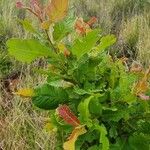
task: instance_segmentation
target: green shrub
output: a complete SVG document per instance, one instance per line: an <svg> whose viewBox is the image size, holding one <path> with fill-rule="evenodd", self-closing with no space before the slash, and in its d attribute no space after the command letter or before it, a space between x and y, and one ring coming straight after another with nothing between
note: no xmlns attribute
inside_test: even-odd
<svg viewBox="0 0 150 150"><path fill-rule="evenodd" d="M150 93L148 79L149 81L150 69L146 70L134 65L129 69L123 59L112 58L109 54L109 47L113 45L116 41L115 35L110 35L102 36L100 29L91 29L91 22L96 20L93 18L89 22L85 22L80 18L75 21L74 15L70 15L66 16L67 6L68 0L60 0L54 1L52 0L48 5L47 16L48 20L41 18L42 14L38 13L43 9L36 2L36 9L33 9L36 13L45 34L44 37L48 36L45 40L29 39L11 39L7 41L8 50L10 55L23 62L30 63L38 58L45 57L49 65L48 70L38 70L47 75L47 82L32 89L20 89L16 94L27 97L32 97L33 104L38 107L45 110L49 110L51 115L50 117L49 128L53 131L58 133L58 141L57 149L74 150L93 150L112 150L139 149L149 150L150 144L150 120L149 122L150 115L149 108L150 108L149 97ZM69 135L68 141L64 143L67 139ZM63 1L63 5L59 4ZM30 28L32 26L28 24ZM75 25L76 32L74 29Z"/></svg>

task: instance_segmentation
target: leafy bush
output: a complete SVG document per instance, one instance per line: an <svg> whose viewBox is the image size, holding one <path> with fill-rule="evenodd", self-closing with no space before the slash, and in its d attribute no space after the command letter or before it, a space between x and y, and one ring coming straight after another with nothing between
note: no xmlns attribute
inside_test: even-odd
<svg viewBox="0 0 150 150"><path fill-rule="evenodd" d="M48 125L49 129L58 133L58 142L57 149L75 150L109 150L123 150L127 149L136 150L141 149L148 150L150 146L150 120L149 122L150 114L150 102L149 104L150 96L149 84L150 68L147 70L144 69L138 64L133 63L131 67L128 67L125 58L120 59L116 58L112 58L109 54L109 47L116 42L116 38L112 35L101 36L101 30L97 29L92 29L92 25L96 20L96 18L91 18L88 22L84 22L82 18L75 18L72 12L65 16L68 9L68 0L53 0L48 3L45 10L37 1L32 1L29 8L20 2L17 3L17 7L29 10L31 12L39 19L40 25L46 35L41 34L41 28L39 32L34 32L34 34L43 35L40 39L11 39L7 41L8 50L10 55L23 62L30 63L38 58L46 57L47 62L49 66L47 70L38 70L47 75L47 82L32 89L20 89L16 94L27 97L31 97L34 105L42 109L49 110L51 115L51 120ZM31 28L31 24L28 24L27 29ZM46 40L42 39L47 36ZM64 143L65 139L68 141Z"/></svg>

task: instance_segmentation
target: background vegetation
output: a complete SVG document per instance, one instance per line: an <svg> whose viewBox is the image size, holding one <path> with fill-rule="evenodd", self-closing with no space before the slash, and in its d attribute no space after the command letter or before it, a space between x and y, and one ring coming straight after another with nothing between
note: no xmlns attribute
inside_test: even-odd
<svg viewBox="0 0 150 150"><path fill-rule="evenodd" d="M32 64L32 66L28 66L20 64L7 56L7 49L5 45L7 39L14 37L20 37L25 38L32 35L25 33L17 20L20 18L24 20L28 14L15 8L15 1L9 0L0 0L0 77L1 81L0 86L0 134L0 148L6 150L26 150L31 149L42 150L55 149L55 135L52 135L43 130L44 125L47 121L48 113L44 113L39 110L30 108L34 107L28 103L22 102L18 97L14 97L11 92L18 88L18 82L20 87L31 87L39 83L44 81L44 77L38 77L36 74L36 79L31 69L32 67L37 66L39 62ZM87 19L92 16L95 16L99 19L97 24L102 30L104 35L110 33L116 34L118 41L116 45L113 49L112 54L116 54L120 57L125 56L133 60L133 59L141 63L145 66L148 66L150 63L150 33L150 11L150 4L149 0L81 0L72 0L71 4L75 9L77 15ZM33 16L29 16L30 18Z"/></svg>

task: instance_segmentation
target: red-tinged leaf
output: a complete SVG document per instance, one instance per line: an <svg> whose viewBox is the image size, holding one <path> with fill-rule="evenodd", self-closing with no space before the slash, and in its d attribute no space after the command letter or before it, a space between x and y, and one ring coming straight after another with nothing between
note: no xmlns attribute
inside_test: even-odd
<svg viewBox="0 0 150 150"><path fill-rule="evenodd" d="M39 0L30 0L30 4L32 5L36 4L37 5L41 4L39 2Z"/></svg>
<svg viewBox="0 0 150 150"><path fill-rule="evenodd" d="M90 31L91 31L90 25L91 27L97 20L97 18L96 17L92 17L87 23L85 22L84 22L83 18L78 18L75 24L75 26L76 32L82 35L83 35L89 32Z"/></svg>
<svg viewBox="0 0 150 150"><path fill-rule="evenodd" d="M45 17L44 9L39 1L40 0L30 0L30 7L33 13L34 12L38 18L42 21L46 18Z"/></svg>
<svg viewBox="0 0 150 150"><path fill-rule="evenodd" d="M95 23L97 22L97 18L96 17L92 17L87 23L90 27L91 26Z"/></svg>
<svg viewBox="0 0 150 150"><path fill-rule="evenodd" d="M64 55L65 57L69 57L71 53L70 52L70 51L66 49L65 51L64 49Z"/></svg>
<svg viewBox="0 0 150 150"><path fill-rule="evenodd" d="M75 24L75 26L76 32L82 35L86 34L87 29L90 29L90 26L82 20L84 19L82 18L78 18Z"/></svg>
<svg viewBox="0 0 150 150"><path fill-rule="evenodd" d="M66 57L70 56L71 53L70 52L65 45L66 44L60 43L59 42L58 47L59 51L64 53L65 58Z"/></svg>
<svg viewBox="0 0 150 150"><path fill-rule="evenodd" d="M24 7L23 3L19 1L17 2L16 3L16 7L20 9Z"/></svg>
<svg viewBox="0 0 150 150"><path fill-rule="evenodd" d="M134 73L138 72L142 72L143 70L143 69L142 65L137 62L133 62L130 69L130 72L136 72Z"/></svg>
<svg viewBox="0 0 150 150"><path fill-rule="evenodd" d="M70 108L66 105L60 105L57 109L58 115L62 118L63 118L64 121L69 124L73 126L75 126L75 127L80 125L80 122L76 116L71 112Z"/></svg>
<svg viewBox="0 0 150 150"><path fill-rule="evenodd" d="M138 95L141 100L146 100L144 101L150 100L150 96L144 94L140 94Z"/></svg>

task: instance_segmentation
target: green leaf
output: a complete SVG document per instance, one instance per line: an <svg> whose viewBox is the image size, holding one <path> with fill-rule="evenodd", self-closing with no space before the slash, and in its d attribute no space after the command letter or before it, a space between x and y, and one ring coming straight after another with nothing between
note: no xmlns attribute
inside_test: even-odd
<svg viewBox="0 0 150 150"><path fill-rule="evenodd" d="M129 105L137 101L137 97L136 95L132 93L133 86L137 81L137 77L133 74L125 72L125 68L122 63L123 62L118 61L114 63L117 63L115 64L118 69L116 69L118 73L116 73L115 72L114 77L116 77L118 76L118 80L117 78L115 79L116 84L112 85L114 86L114 90L113 88L110 93L111 93L110 96L112 101L114 101L119 100L123 102L127 102ZM113 66L112 68L114 69ZM111 75L112 76L113 72Z"/></svg>
<svg viewBox="0 0 150 150"><path fill-rule="evenodd" d="M26 62L29 63L33 61L37 58L45 56L48 57L48 56L53 57L55 56L54 52L52 52L52 51L49 47L45 47L47 46L41 44L38 40L32 39L28 40L16 39L11 39L7 41L7 45L8 49L10 55L15 57L18 60L22 62Z"/></svg>
<svg viewBox="0 0 150 150"><path fill-rule="evenodd" d="M97 47L99 51L102 51L113 45L116 41L116 37L113 35L107 35L103 37L102 36L100 43Z"/></svg>
<svg viewBox="0 0 150 150"><path fill-rule="evenodd" d="M35 29L31 23L28 19L23 19L25 20L19 20L19 21L22 25L24 28L26 30L32 33L36 33L36 30Z"/></svg>
<svg viewBox="0 0 150 150"><path fill-rule="evenodd" d="M129 112L128 112L126 107L124 108L120 107L118 110L118 111L107 110L103 110L103 115L102 116L105 121L112 121L117 122L122 119L124 118L125 119L129 117Z"/></svg>
<svg viewBox="0 0 150 150"><path fill-rule="evenodd" d="M102 113L102 104L101 104L99 99L95 97L92 101L90 101L89 107L90 113L96 115L97 117L101 115Z"/></svg>
<svg viewBox="0 0 150 150"><path fill-rule="evenodd" d="M84 37L82 37L80 38L75 40L71 50L72 50L72 53L77 56L78 59L86 53L87 53L95 46L97 41L98 41L100 37L99 36L100 30L94 30L90 32Z"/></svg>
<svg viewBox="0 0 150 150"><path fill-rule="evenodd" d="M141 133L139 134L135 133L137 134L133 134L135 135L129 137L129 144L131 149L136 150L141 150L141 149L145 150L149 150L150 148L150 135L145 135Z"/></svg>
<svg viewBox="0 0 150 150"><path fill-rule="evenodd" d="M102 150L109 150L109 141L107 137L107 131L105 126L104 125L100 125L102 126L96 124L95 123L94 128L100 132L100 140L99 141L102 145Z"/></svg>
<svg viewBox="0 0 150 150"><path fill-rule="evenodd" d="M73 26L75 21L75 18L73 14L70 14L72 15L68 15L70 16L68 17L62 21L59 22L54 25L53 37L56 42L57 40L57 42L61 40L73 30Z"/></svg>
<svg viewBox="0 0 150 150"><path fill-rule="evenodd" d="M78 107L79 115L80 115L80 119L83 123L87 123L87 125L90 125L91 121L90 117L91 117L89 110L89 104L91 100L92 98L93 100L93 96L91 96L87 98L83 101L81 101Z"/></svg>
<svg viewBox="0 0 150 150"><path fill-rule="evenodd" d="M130 148L128 143L125 139L121 138L123 139L119 138L116 138L116 143L115 144L111 144L110 146L110 150L129 150ZM131 150L133 150L132 148Z"/></svg>
<svg viewBox="0 0 150 150"><path fill-rule="evenodd" d="M52 81L48 84L54 87L57 87L65 89L68 88L72 87L75 85L73 83L69 82L66 81L61 79L61 80Z"/></svg>
<svg viewBox="0 0 150 150"><path fill-rule="evenodd" d="M116 138L118 136L117 129L114 127L116 126L112 126L109 131L109 136L112 138Z"/></svg>
<svg viewBox="0 0 150 150"><path fill-rule="evenodd" d="M89 93L85 90L83 89L78 88L80 87L75 87L74 90L75 93L79 95L82 95L91 94Z"/></svg>
<svg viewBox="0 0 150 150"><path fill-rule="evenodd" d="M60 88L52 87L51 85L45 84L44 85L36 89L35 90L35 95L37 95L32 98L32 100L33 104L38 107L43 109L48 110L57 108L59 104L63 104L63 103L68 101L68 95L64 89Z"/></svg>
<svg viewBox="0 0 150 150"><path fill-rule="evenodd" d="M87 149L90 150L100 150L100 147L96 145L93 146Z"/></svg>
<svg viewBox="0 0 150 150"><path fill-rule="evenodd" d="M92 130L89 129L87 133L83 135L81 135L78 139L76 143L76 150L81 150L82 149L81 146L82 148L84 144L84 148L85 149L87 150L89 147L89 146L88 144L86 148L85 146L84 143L85 141L89 143L93 143L93 141L97 141L95 140L99 139L99 132L97 132L97 131L92 129ZM99 147L98 144L97 147Z"/></svg>

